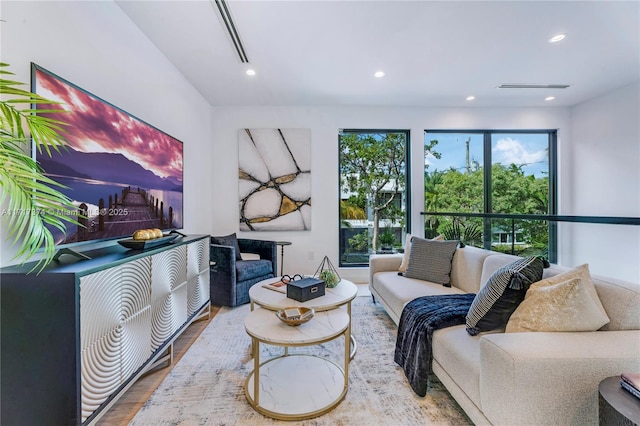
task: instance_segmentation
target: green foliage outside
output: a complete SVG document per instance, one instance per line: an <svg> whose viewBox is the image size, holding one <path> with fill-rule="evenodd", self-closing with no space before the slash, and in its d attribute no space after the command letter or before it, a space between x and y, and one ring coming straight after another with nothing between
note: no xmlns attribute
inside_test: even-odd
<svg viewBox="0 0 640 426"><path fill-rule="evenodd" d="M391 227L385 227L383 231L380 235L379 240L380 245L384 248L389 248L393 247L396 243L396 238L394 233Z"/></svg>
<svg viewBox="0 0 640 426"><path fill-rule="evenodd" d="M481 224L471 220L466 220L462 222L458 220L454 220L451 224L448 224L443 227L442 232L446 240L460 240L466 244L481 247L482 245L482 226Z"/></svg>
<svg viewBox="0 0 640 426"><path fill-rule="evenodd" d="M366 262L369 250L377 251L380 245L386 248L398 244L392 228L387 226L381 233L380 223L383 218L403 224L406 216L399 201L406 187L405 165L406 159L406 137L401 133L366 134L362 133L343 133L340 139L340 185L343 191L350 192L350 197L340 203L340 214L343 230L350 227L349 220L364 220L368 211L373 218L373 231L365 229L358 233L351 232L341 248L344 252L342 258L360 259L352 263ZM548 222L536 220L517 220L495 219L486 224L484 219L476 218L426 215L425 220L425 237L432 238L442 233L448 239L458 239L469 245L482 247L485 239L483 233L487 229L491 230L490 238L493 250L521 255L548 254ZM484 169L478 166L446 170L429 170L425 160L424 188L426 212L484 213ZM492 177L491 212L517 214L549 214L549 178L526 175L522 167L513 164L492 164ZM437 149L438 140L433 139L425 144L425 154L440 160L441 156Z"/></svg>
<svg viewBox="0 0 640 426"><path fill-rule="evenodd" d="M367 230L362 231L349 239L349 247L347 250L348 253L354 252L359 253L367 253L368 249L371 244L371 238L370 238Z"/></svg>
<svg viewBox="0 0 640 426"><path fill-rule="evenodd" d="M484 171L482 167L467 172L458 170L429 171L425 166L425 212L433 212L480 213L484 211L483 190ZM492 164L492 213L540 214L548 214L549 208L548 202L549 184L548 177L537 178L532 175L525 175L521 166L515 165ZM491 220L493 250L518 254L546 254L548 243L548 223L543 221L507 220ZM425 222L427 238L442 234L449 238L460 239L468 245L482 246L482 237L483 221L479 218L452 217L427 215ZM519 236L520 240L501 243L498 237L500 233ZM437 144L432 142L428 149L433 150Z"/></svg>
<svg viewBox="0 0 640 426"><path fill-rule="evenodd" d="M351 194L347 201L341 204L341 218L343 222L350 215L346 212L354 208L371 212L373 227L371 238L366 231L349 239L349 246L345 251L357 250L368 251L370 245L375 252L380 242L379 230L381 220L399 221L404 226L405 213L398 202L401 198L406 186L405 168L406 164L406 135L402 133L382 133L378 134L345 132L340 137L340 187ZM343 213L342 208L349 209Z"/></svg>
<svg viewBox="0 0 640 426"><path fill-rule="evenodd" d="M353 197L353 199L345 200L341 200L340 205L340 216L341 220L345 226L349 226L348 224L348 220L366 220L367 218L365 208L365 206L360 206L356 197Z"/></svg>

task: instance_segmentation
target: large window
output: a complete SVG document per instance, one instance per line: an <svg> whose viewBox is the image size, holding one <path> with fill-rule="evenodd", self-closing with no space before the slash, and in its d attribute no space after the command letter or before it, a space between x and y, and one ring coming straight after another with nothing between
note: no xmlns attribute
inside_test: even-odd
<svg viewBox="0 0 640 426"><path fill-rule="evenodd" d="M555 225L535 216L556 214L555 179L556 131L474 131L470 132L436 131L425 131L425 236L430 237L442 234L449 239L460 239L467 244L517 255L543 255L555 262L556 250Z"/></svg>
<svg viewBox="0 0 640 426"><path fill-rule="evenodd" d="M340 223L339 250L340 266L367 266L371 253L392 253L402 249L408 225L408 158L409 132L405 130L343 130L339 136Z"/></svg>

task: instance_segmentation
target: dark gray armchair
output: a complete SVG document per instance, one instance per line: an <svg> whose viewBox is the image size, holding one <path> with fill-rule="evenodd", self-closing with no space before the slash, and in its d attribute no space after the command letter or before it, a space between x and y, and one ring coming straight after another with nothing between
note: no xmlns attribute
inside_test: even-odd
<svg viewBox="0 0 640 426"><path fill-rule="evenodd" d="M232 307L250 302L248 293L251 286L265 279L274 277L277 273L277 246L275 241L235 238L235 234L224 237L211 237L210 252L210 291L211 303L215 305ZM241 260L239 252L259 254L260 260Z"/></svg>

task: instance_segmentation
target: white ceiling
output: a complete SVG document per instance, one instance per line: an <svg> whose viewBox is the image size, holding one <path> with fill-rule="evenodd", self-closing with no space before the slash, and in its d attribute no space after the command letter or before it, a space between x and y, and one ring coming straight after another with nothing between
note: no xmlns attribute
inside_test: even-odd
<svg viewBox="0 0 640 426"><path fill-rule="evenodd" d="M270 0L252 1L226 0L251 63L241 63L225 30L214 3L209 1L140 1L116 0L119 6L213 106L251 105L490 106L570 106L640 80L640 1L350 1ZM500 83L571 84L569 89L497 89ZM550 37L560 32L568 34L564 41L554 44L547 42ZM258 74L252 77L245 75L246 68L254 68ZM387 75L379 80L372 73L382 69ZM477 97L472 103L464 100L469 94ZM544 102L548 95L557 97L554 101Z"/></svg>

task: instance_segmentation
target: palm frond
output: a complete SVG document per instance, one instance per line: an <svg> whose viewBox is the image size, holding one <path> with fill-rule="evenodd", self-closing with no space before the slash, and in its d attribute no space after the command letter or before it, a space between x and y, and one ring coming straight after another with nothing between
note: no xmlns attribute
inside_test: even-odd
<svg viewBox="0 0 640 426"><path fill-rule="evenodd" d="M4 222L8 229L7 239L19 248L13 260L21 258L23 263L42 250L43 256L33 269L41 270L51 261L55 253L55 240L47 224L64 232L67 224L78 224L76 219L77 209L68 198L58 190L65 187L46 176L40 167L27 152L32 140L40 152L46 151L50 157L53 150L58 152L67 145L63 135L67 124L53 115L67 112L63 108L57 109L53 106L61 104L20 88L25 84L3 77L14 74L7 69L8 64L0 61L0 94L9 99L0 100L0 203L6 203L7 208ZM41 104L45 108L38 109L33 106Z"/></svg>

